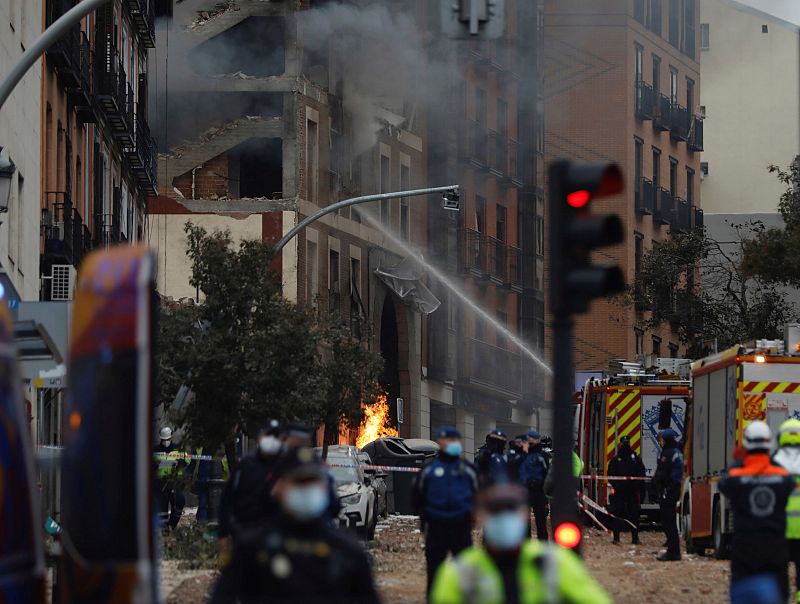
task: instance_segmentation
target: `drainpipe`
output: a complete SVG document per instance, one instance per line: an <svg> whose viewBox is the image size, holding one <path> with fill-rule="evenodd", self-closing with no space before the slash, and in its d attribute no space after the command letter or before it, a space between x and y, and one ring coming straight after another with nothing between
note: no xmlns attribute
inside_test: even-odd
<svg viewBox="0 0 800 604"><path fill-rule="evenodd" d="M197 170L201 169L204 165L199 165L192 169L192 174L191 195L191 199L196 199L195 195L195 191L196 187L195 186L196 182L195 175Z"/></svg>

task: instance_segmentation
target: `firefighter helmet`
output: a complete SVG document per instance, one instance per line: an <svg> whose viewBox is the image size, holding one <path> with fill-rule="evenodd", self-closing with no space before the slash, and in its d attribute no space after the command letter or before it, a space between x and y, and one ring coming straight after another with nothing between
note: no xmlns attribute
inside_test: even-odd
<svg viewBox="0 0 800 604"><path fill-rule="evenodd" d="M159 438L162 440L170 440L172 437L173 433L171 428L169 427L162 427L159 433Z"/></svg>
<svg viewBox="0 0 800 604"><path fill-rule="evenodd" d="M743 446L747 451L762 450L769 450L772 436L769 426L764 421L752 421L744 431Z"/></svg>
<svg viewBox="0 0 800 604"><path fill-rule="evenodd" d="M780 446L793 445L800 445L800 420L796 418L789 418L780 425L779 432L779 437L778 441Z"/></svg>

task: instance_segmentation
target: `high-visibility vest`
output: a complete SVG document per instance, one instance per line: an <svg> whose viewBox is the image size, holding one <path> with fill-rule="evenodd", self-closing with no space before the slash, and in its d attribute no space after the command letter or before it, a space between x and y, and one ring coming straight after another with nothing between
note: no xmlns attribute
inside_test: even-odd
<svg viewBox="0 0 800 604"><path fill-rule="evenodd" d="M519 598L521 604L542 604L553 601L564 601L576 604L610 604L612 600L586 570L580 558L573 552L556 545L528 539L520 551L518 563ZM485 548L474 546L462 552L455 558L442 564L437 572L431 591L430 598L431 604L502 604L506 601L502 575Z"/></svg>
<svg viewBox="0 0 800 604"><path fill-rule="evenodd" d="M795 476L795 487L788 500L786 509L787 521L786 535L787 539L800 539L800 476Z"/></svg>
<svg viewBox="0 0 800 604"><path fill-rule="evenodd" d="M572 465L573 473L576 478L580 477L584 466L583 462L577 453L573 451L572 456Z"/></svg>
<svg viewBox="0 0 800 604"><path fill-rule="evenodd" d="M165 454L157 451L155 455L158 462L157 476L160 478L164 478L170 475L177 464L182 459L187 459L187 454L180 451L172 451Z"/></svg>

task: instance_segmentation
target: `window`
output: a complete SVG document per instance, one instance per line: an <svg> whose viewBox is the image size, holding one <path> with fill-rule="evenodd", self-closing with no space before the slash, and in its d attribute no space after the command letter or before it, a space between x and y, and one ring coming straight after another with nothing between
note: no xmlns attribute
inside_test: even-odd
<svg viewBox="0 0 800 604"><path fill-rule="evenodd" d="M380 184L379 182L380 193L388 193L390 189L390 159L382 153L380 155ZM382 200L379 205L380 215L381 224L388 225L390 221L391 200Z"/></svg>
<svg viewBox="0 0 800 604"><path fill-rule="evenodd" d="M535 221L535 251L538 256L544 256L544 217L537 215Z"/></svg>
<svg viewBox="0 0 800 604"><path fill-rule="evenodd" d="M634 185L635 193L638 199L641 192L641 181L643 177L643 142L640 138L635 138L635 164Z"/></svg>
<svg viewBox="0 0 800 604"><path fill-rule="evenodd" d="M678 101L678 73L676 69L670 66L670 102L675 105Z"/></svg>
<svg viewBox="0 0 800 604"><path fill-rule="evenodd" d="M329 298L329 310L332 312L339 312L340 294L340 255L338 251L334 250L329 250L329 268L328 272Z"/></svg>
<svg viewBox="0 0 800 604"><path fill-rule="evenodd" d="M21 221L18 216L22 214L22 184L24 179L19 175L17 175L18 181L16 195L13 189L13 183L14 175L11 176L12 184L12 188L10 192L8 203L8 246L7 255L12 264L16 262L18 257L19 237L19 226Z"/></svg>
<svg viewBox="0 0 800 604"><path fill-rule="evenodd" d="M684 32L683 45L682 49L685 54L694 60L696 54L696 39L695 18L697 13L696 4L696 0L685 0L684 7Z"/></svg>
<svg viewBox="0 0 800 604"><path fill-rule="evenodd" d="M634 328L635 336L635 355L644 355L644 343L643 345L644 337L644 333L642 329L638 328Z"/></svg>
<svg viewBox="0 0 800 604"><path fill-rule="evenodd" d="M674 197L678 197L678 160L674 158L670 157L670 180L669 184L670 188L670 194Z"/></svg>
<svg viewBox="0 0 800 604"><path fill-rule="evenodd" d="M318 125L314 120L307 120L306 131L306 171L307 193L308 200L313 203L317 203L319 168L318 170L319 162Z"/></svg>
<svg viewBox="0 0 800 604"><path fill-rule="evenodd" d="M661 60L658 56L654 55L652 57L653 66L652 64L652 85L653 91L656 96L660 93L660 74Z"/></svg>
<svg viewBox="0 0 800 604"><path fill-rule="evenodd" d="M668 348L670 353L670 358L674 359L678 358L678 352L679 348L677 344L671 342L671 343L668 344Z"/></svg>
<svg viewBox="0 0 800 604"><path fill-rule="evenodd" d="M408 241L410 238L410 210L408 198L402 198L399 205L400 211L400 233L402 239ZM401 162L400 171L400 189L404 191L411 189L410 165Z"/></svg>
<svg viewBox="0 0 800 604"><path fill-rule="evenodd" d="M476 196L475 209L475 230L482 234L486 234L486 199L480 196Z"/></svg>
<svg viewBox="0 0 800 604"><path fill-rule="evenodd" d="M637 83L643 81L643 48L639 45L635 43L635 80Z"/></svg>
<svg viewBox="0 0 800 604"><path fill-rule="evenodd" d="M768 33L768 25L766 24L762 24L761 28L761 32L765 34Z"/></svg>
<svg viewBox="0 0 800 604"><path fill-rule="evenodd" d="M701 50L709 50L710 46L710 29L708 23L700 23L700 44Z"/></svg>
<svg viewBox="0 0 800 604"><path fill-rule="evenodd" d="M645 0L634 0L634 16L635 20L642 24L644 24L645 19L644 18L645 12L644 8Z"/></svg>
<svg viewBox="0 0 800 604"><path fill-rule="evenodd" d="M652 163L653 161L652 172L653 176L652 179L654 190L657 191L660 186L660 161L661 151L653 146L652 153Z"/></svg>
<svg viewBox="0 0 800 604"><path fill-rule="evenodd" d="M709 175L709 169L708 162L701 162L701 177L703 178Z"/></svg>
<svg viewBox="0 0 800 604"><path fill-rule="evenodd" d="M670 44L678 49L680 42L680 16L681 2L678 0L669 0L669 24L668 39Z"/></svg>
<svg viewBox="0 0 800 604"><path fill-rule="evenodd" d="M686 107L691 117L694 112L694 86L695 84L693 80L689 78L686 78Z"/></svg>
<svg viewBox="0 0 800 604"><path fill-rule="evenodd" d="M306 303L316 308L319 294L318 285L318 250L317 243L313 241L307 240L306 243Z"/></svg>
<svg viewBox="0 0 800 604"><path fill-rule="evenodd" d="M501 242L506 243L507 228L506 230L507 211L506 207L498 204L496 207L496 239Z"/></svg>
<svg viewBox="0 0 800 604"><path fill-rule="evenodd" d="M351 316L360 316L363 306L361 291L361 263L360 259L351 256L350 263L350 310Z"/></svg>
<svg viewBox="0 0 800 604"><path fill-rule="evenodd" d="M648 28L654 33L660 36L662 29L662 13L661 6L662 0L650 0L650 10L648 22Z"/></svg>
<svg viewBox="0 0 800 604"><path fill-rule="evenodd" d="M652 336L652 351L653 355L657 357L661 357L661 345L662 339L657 336Z"/></svg>
<svg viewBox="0 0 800 604"><path fill-rule="evenodd" d="M638 232L634 232L635 244L635 277L637 280L641 270L641 265L644 252L644 238L643 234Z"/></svg>
<svg viewBox="0 0 800 604"><path fill-rule="evenodd" d="M687 168L686 171L686 198L690 205L694 205L694 180L695 172L691 168Z"/></svg>

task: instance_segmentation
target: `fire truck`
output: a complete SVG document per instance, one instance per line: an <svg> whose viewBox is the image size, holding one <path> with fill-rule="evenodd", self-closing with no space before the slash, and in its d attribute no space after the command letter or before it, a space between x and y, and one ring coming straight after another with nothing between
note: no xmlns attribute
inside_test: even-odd
<svg viewBox="0 0 800 604"><path fill-rule="evenodd" d="M686 448L687 475L684 481L679 508L680 527L688 553L703 553L710 548L718 559L727 557L732 529L732 515L728 501L718 490L719 478L737 456L744 429L753 420L766 421L773 431L788 417L800 417L800 325L789 325L786 330L786 340L759 340L752 346L736 346L692 363L693 399L690 411L691 425Z"/></svg>
<svg viewBox="0 0 800 604"><path fill-rule="evenodd" d="M633 449L641 456L648 476L652 476L655 470L660 449L657 440L658 431L665 428L673 428L682 440L685 431L690 384L689 377L689 361L680 359L655 359L652 368L646 369L642 364L629 362L613 362L602 379L588 379L579 397L576 414L578 453L584 461L585 473L602 476L606 474L608 463L615 455L620 438L627 436ZM585 493L603 506L607 504L610 490L607 480L590 478L585 481ZM654 520L657 516L657 505L646 498L642 507L643 513Z"/></svg>

